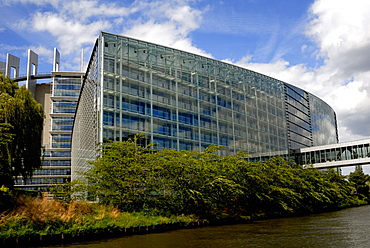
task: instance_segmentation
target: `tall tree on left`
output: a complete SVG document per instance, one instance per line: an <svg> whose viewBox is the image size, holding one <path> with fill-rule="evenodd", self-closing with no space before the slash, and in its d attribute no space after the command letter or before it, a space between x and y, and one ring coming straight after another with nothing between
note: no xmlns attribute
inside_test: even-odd
<svg viewBox="0 0 370 248"><path fill-rule="evenodd" d="M3 185L9 188L13 188L15 178L20 176L26 179L31 177L35 169L41 167L41 154L42 134L44 114L42 107L33 97L32 93L24 86L18 87L18 84L12 80L3 76L0 72L0 187Z"/></svg>

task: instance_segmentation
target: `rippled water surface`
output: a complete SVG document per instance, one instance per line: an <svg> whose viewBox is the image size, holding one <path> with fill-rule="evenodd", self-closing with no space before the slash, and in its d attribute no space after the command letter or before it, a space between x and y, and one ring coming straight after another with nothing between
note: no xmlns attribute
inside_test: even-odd
<svg viewBox="0 0 370 248"><path fill-rule="evenodd" d="M303 217L282 218L276 219L255 221L249 224L232 225L213 227L207 227L196 229L187 229L155 234L141 235L91 242L80 243L62 246L73 248L81 247L86 248L119 248L123 247L136 248L160 248L169 247L184 248L197 247L201 248L210 247L214 248L243 247L355 247L370 247L370 206L364 206L328 213L311 215Z"/></svg>

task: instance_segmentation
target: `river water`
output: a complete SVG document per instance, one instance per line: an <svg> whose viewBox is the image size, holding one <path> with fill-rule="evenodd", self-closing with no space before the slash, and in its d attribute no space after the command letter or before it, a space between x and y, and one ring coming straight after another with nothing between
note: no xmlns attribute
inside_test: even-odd
<svg viewBox="0 0 370 248"><path fill-rule="evenodd" d="M370 206L363 206L329 213L317 214L301 217L282 218L266 220L261 220L246 224L229 225L213 227L206 227L195 229L187 229L154 234L142 235L75 244L65 245L62 247L79 248L119 248L123 247L134 248L165 248L169 247L180 248L214 248L259 247L313 247L317 248L326 247L370 247Z"/></svg>

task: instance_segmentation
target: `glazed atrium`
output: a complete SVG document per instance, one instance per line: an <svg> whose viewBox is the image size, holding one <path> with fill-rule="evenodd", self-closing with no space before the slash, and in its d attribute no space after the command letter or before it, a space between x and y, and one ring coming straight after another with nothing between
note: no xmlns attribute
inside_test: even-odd
<svg viewBox="0 0 370 248"><path fill-rule="evenodd" d="M140 141L143 145L153 143L156 149L170 148L180 150L193 150L202 151L211 144L225 146L219 155L228 155L241 151L248 152L253 158L258 159L279 155L289 157L295 149L338 143L336 115L332 108L322 100L312 94L292 85L241 67L175 49L105 32L101 32L93 50L82 87L76 112L72 136L72 179L77 177L75 172L87 170L89 166L85 161L95 159L100 144L109 141L123 141L142 133Z"/></svg>

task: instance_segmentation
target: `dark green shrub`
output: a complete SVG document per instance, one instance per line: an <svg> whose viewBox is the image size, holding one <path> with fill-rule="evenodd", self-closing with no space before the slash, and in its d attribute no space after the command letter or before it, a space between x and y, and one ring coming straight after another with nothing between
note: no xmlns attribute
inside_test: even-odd
<svg viewBox="0 0 370 248"><path fill-rule="evenodd" d="M11 193L9 189L4 186L3 185L0 189L0 213L7 210L12 208L15 204L15 202L14 198Z"/></svg>

